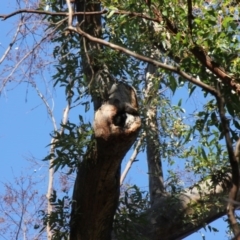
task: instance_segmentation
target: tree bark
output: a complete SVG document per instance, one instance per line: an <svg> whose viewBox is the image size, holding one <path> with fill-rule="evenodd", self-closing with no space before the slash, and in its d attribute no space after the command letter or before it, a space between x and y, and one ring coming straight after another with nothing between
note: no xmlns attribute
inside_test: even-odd
<svg viewBox="0 0 240 240"><path fill-rule="evenodd" d="M113 89L116 91L111 92L111 96L108 101L101 105L95 114L94 125L94 134L92 143L89 147L87 154L79 165L73 193L71 221L70 226L70 240L91 240L100 239L107 240L111 238L111 233L114 215L118 205L120 182L120 166L122 160L136 139L141 126L141 121L138 115L133 115L129 112L131 108L137 110L135 104L138 100L129 99L125 99L132 94L132 88L122 83L118 83ZM121 91L117 92L119 88ZM137 96L133 95L133 98Z"/></svg>
<svg viewBox="0 0 240 240"><path fill-rule="evenodd" d="M226 204L228 200L228 187L231 180L231 176L229 173L223 181L217 185L214 185L212 181L208 180L197 183L192 187L184 190L177 194L166 194L160 198L158 200L147 212L147 224L143 222L143 225L137 227L141 232L145 239L152 240L179 240L186 237L215 220L225 215L226 213Z"/></svg>
<svg viewBox="0 0 240 240"><path fill-rule="evenodd" d="M106 240L111 239L111 233L114 215L118 204L120 184L120 165L123 158L135 140L140 126L140 119L132 134L123 134L119 136L112 136L107 140L100 138L97 139L95 145L89 150L89 154L80 165L78 170L77 177L75 182L73 198L73 213L72 213L70 237L71 240Z"/></svg>

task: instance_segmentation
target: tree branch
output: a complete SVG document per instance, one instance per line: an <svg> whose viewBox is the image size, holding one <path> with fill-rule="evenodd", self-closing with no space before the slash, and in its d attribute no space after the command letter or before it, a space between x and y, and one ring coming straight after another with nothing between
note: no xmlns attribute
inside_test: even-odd
<svg viewBox="0 0 240 240"><path fill-rule="evenodd" d="M142 229L143 234L147 239L156 240L160 239L163 240L171 240L182 239L190 235L209 223L225 215L226 211L226 199L227 191L226 186L231 180L231 174L227 174L226 178L224 179L216 185L210 179L196 183L193 187L188 188L179 193L170 195L162 196L154 207L147 212L149 225L144 223L139 229ZM201 209L201 214L199 214L199 209Z"/></svg>
<svg viewBox="0 0 240 240"><path fill-rule="evenodd" d="M2 20L3 21L13 16L23 13L28 13L44 15L59 16L69 16L69 12L55 12L39 10L27 9L21 9L19 10L18 10L9 14L1 14L0 17ZM152 21L156 22L160 22L159 21L157 18L153 18L146 15L142 13L132 12L120 10L115 10L114 14L121 15L127 15L131 17L137 17ZM84 15L98 15L105 14L109 13L109 10L105 9L104 9L100 11L82 12L81 11L75 12L74 11L73 16Z"/></svg>
<svg viewBox="0 0 240 240"><path fill-rule="evenodd" d="M132 165L135 160L137 155L139 152L139 150L146 135L146 134L144 131L143 133L139 139L138 140L135 148L133 153L130 158L121 176L120 181L120 186L122 185L126 177L126 176L130 169Z"/></svg>
<svg viewBox="0 0 240 240"><path fill-rule="evenodd" d="M23 13L33 13L43 15L60 16L69 16L69 12L55 12L39 10L27 9L21 9L6 15L0 15L0 18L2 18L2 20L5 20L13 16ZM99 15L109 12L105 9L101 10L103 11L86 12L77 12L73 13L73 16L80 15Z"/></svg>
<svg viewBox="0 0 240 240"><path fill-rule="evenodd" d="M180 69L180 67L175 67L170 65L164 64L151 58L147 57L144 56L127 49L118 45L111 43L108 42L99 38L94 37L88 34L79 28L71 27L66 28L70 30L71 30L85 37L89 40L109 47L116 50L124 53L135 58L152 64L163 69L176 73L194 84L213 94L214 95L218 94L217 93L216 89L208 85L188 74Z"/></svg>
<svg viewBox="0 0 240 240"><path fill-rule="evenodd" d="M190 33L192 33L192 21L193 17L192 12L192 0L187 0L188 10L188 25Z"/></svg>
<svg viewBox="0 0 240 240"><path fill-rule="evenodd" d="M232 143L231 136L230 138L229 122L225 115L225 108L224 110L225 103L224 99L221 94L220 89L218 91L218 95L215 96L217 101L219 112L223 134L224 134L230 163L232 172L232 185L229 191L229 199L227 207L227 213L230 224L235 236L239 235L240 229L234 213L234 206L233 202L236 200L238 192L239 186L239 179L240 175L239 170L239 165L238 158L239 154L238 149L239 149L239 145L237 143L236 150L236 154L234 153Z"/></svg>
<svg viewBox="0 0 240 240"><path fill-rule="evenodd" d="M22 24L22 18L18 25L18 27L12 40L5 52L0 60L0 64L2 63L12 48L12 47L16 41L18 34L20 31Z"/></svg>
<svg viewBox="0 0 240 240"><path fill-rule="evenodd" d="M237 94L240 94L240 84L236 82L234 78L230 77L225 71L223 68L221 68L219 64L213 61L201 47L197 46L195 46L191 51L198 60L207 68L225 83L231 87Z"/></svg>
<svg viewBox="0 0 240 240"><path fill-rule="evenodd" d="M229 76L223 68L219 64L212 60L204 50L199 46L196 45L191 49L190 50L192 53L200 62L204 66L208 69L225 83L229 85L238 94L240 94L240 84L236 82L236 81L233 77ZM159 23L163 21L165 21L166 25L166 29L171 33L176 34L178 33L178 30L176 26L167 18L162 16L161 12L155 7L153 11L157 18ZM188 11L190 11L191 7L192 6L188 6ZM190 1L192 0L188 0L188 2ZM182 36L183 40L184 36Z"/></svg>
<svg viewBox="0 0 240 240"><path fill-rule="evenodd" d="M66 0L66 1L68 8L68 14L69 12L68 17L69 15L68 20L68 26L72 26L73 16L73 10L70 0Z"/></svg>

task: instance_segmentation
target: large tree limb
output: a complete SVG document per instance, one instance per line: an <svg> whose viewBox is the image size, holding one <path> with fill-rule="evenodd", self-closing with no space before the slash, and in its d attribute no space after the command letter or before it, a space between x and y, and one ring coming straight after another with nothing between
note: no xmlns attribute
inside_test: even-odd
<svg viewBox="0 0 240 240"><path fill-rule="evenodd" d="M142 234L144 239L153 240L180 240L186 237L215 220L225 215L226 213L226 204L228 200L227 196L229 183L231 182L231 174L226 174L220 183L215 184L210 179L196 183L193 187L188 188L178 193L162 195L159 199L159 201L146 212L147 221L139 225L133 222L133 227L137 228Z"/></svg>
<svg viewBox="0 0 240 240"><path fill-rule="evenodd" d="M154 240L172 240L181 239L191 234L211 222L226 214L227 188L228 183L231 179L229 174L224 181L216 186L213 186L212 180L208 180L195 185L195 187L187 189L184 191L176 195L163 196L149 215L150 216L150 233L148 232L149 239ZM201 209L201 215L199 215L198 209Z"/></svg>

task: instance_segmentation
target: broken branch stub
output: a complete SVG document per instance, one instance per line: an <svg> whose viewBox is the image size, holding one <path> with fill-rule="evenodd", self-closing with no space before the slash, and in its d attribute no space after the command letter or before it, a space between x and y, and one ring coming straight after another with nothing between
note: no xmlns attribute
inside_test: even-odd
<svg viewBox="0 0 240 240"><path fill-rule="evenodd" d="M94 131L96 139L102 139L106 141L111 140L122 141L125 139L133 143L136 138L141 126L141 120L139 116L137 98L136 93L134 88L122 82L113 83L108 92L108 99L100 107L95 113L94 126Z"/></svg>

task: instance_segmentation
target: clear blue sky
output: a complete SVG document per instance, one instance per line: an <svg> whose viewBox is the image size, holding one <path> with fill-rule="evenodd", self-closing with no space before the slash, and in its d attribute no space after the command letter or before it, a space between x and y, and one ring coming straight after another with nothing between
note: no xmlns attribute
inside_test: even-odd
<svg viewBox="0 0 240 240"><path fill-rule="evenodd" d="M3 188L1 183L8 181L12 181L13 176L17 176L23 173L27 174L46 175L47 163L41 161L47 154L49 149L47 146L50 141L50 134L53 130L52 124L49 118L45 107L33 88L25 83L17 85L13 83L8 86L0 97L0 143L1 155L0 167L1 171L0 180L0 191L2 194ZM136 163L127 178L127 181L134 183L141 187L147 187L147 177L146 162L143 154L140 160ZM227 226L221 219L210 225L216 228L221 232L216 234L203 230L203 229L187 238L189 240L198 240L202 239L203 234L208 240L215 239L223 240L227 238L225 231ZM0 59L2 54L8 46L14 33L14 21L10 19L5 21L0 21ZM62 113L65 106L65 97L62 89L54 94L54 112L59 125ZM29 168L29 162L25 160L32 156L37 159L42 167L37 169L33 168ZM3 3L1 7L0 13L7 13L14 10L14 8L7 8L8 4ZM196 107L194 101L187 101L185 108L189 112ZM81 111L79 107L71 116L72 119L76 119L76 123L78 123L77 111ZM85 118L90 121L93 117L86 114ZM43 192L47 189L47 186L40 186ZM14 6L14 0L7 1ZM22 49L14 49L18 46L13 46L14 51L18 51ZM129 154L123 162L124 165L127 161ZM0 73L4 67L0 65ZM38 82L42 82L40 78ZM10 30L13 30L10 34Z"/></svg>

